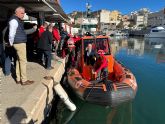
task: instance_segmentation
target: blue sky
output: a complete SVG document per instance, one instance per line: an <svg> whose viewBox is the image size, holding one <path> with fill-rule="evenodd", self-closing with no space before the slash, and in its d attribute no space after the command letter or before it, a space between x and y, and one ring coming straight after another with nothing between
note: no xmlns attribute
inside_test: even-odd
<svg viewBox="0 0 165 124"><path fill-rule="evenodd" d="M157 11L165 7L165 0L60 0L61 4L61 5L63 9L66 13L69 13L75 10L82 11L86 10L85 9L86 2L90 2L90 3L92 6L91 10L93 11L101 9L115 10L119 10L123 14L128 14L132 11L135 11L140 9L141 8L149 8L152 12Z"/></svg>

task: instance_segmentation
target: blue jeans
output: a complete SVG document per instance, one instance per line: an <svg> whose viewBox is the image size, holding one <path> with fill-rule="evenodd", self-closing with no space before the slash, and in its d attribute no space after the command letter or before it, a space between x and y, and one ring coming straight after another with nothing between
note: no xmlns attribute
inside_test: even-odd
<svg viewBox="0 0 165 124"><path fill-rule="evenodd" d="M11 64L13 58L15 64L16 55L15 51L13 47L6 47L5 50L5 58L4 67L4 71L5 75L9 75L11 72Z"/></svg>
<svg viewBox="0 0 165 124"><path fill-rule="evenodd" d="M50 69L51 67L51 51L43 51L45 58L45 65L46 69Z"/></svg>
<svg viewBox="0 0 165 124"><path fill-rule="evenodd" d="M40 64L46 63L45 62L45 58L43 50L39 49L38 48L37 54L37 58Z"/></svg>
<svg viewBox="0 0 165 124"><path fill-rule="evenodd" d="M5 75L9 75L11 72L11 64L12 58L8 55L7 54L5 58L4 71Z"/></svg>
<svg viewBox="0 0 165 124"><path fill-rule="evenodd" d="M5 56L3 45L4 44L0 44L0 65L4 66Z"/></svg>

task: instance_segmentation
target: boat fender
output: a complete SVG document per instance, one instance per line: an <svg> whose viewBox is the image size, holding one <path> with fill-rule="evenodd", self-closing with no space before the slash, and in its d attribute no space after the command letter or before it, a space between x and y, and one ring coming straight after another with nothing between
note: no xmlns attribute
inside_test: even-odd
<svg viewBox="0 0 165 124"><path fill-rule="evenodd" d="M60 99L64 102L68 109L72 110L70 111L75 111L76 109L76 105L75 107L74 103L71 102L67 94L63 88L60 84L58 84L54 86L55 92L56 90L57 95L59 95Z"/></svg>

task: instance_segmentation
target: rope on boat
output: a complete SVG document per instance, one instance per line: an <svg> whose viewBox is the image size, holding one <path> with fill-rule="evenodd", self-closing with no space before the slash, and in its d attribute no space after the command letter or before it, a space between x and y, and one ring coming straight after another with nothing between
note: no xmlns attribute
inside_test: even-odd
<svg viewBox="0 0 165 124"><path fill-rule="evenodd" d="M109 76L106 76L102 78L103 79L95 83L91 83L93 84L91 89L85 99L86 100L92 92L95 85L101 82L106 78Z"/></svg>

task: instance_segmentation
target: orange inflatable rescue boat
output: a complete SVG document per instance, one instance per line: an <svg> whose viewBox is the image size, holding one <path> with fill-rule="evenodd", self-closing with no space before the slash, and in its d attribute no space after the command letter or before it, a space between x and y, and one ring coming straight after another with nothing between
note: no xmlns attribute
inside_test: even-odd
<svg viewBox="0 0 165 124"><path fill-rule="evenodd" d="M73 90L79 97L85 101L96 104L107 106L111 106L113 107L125 102L132 100L135 97L137 89L137 85L136 80L134 76L129 69L128 69L115 59L111 53L110 44L110 40L108 36L96 36L98 37L90 36L84 36L80 42L81 42L79 48L77 52L76 62L76 66L72 68L71 67L67 73L67 79L69 84ZM93 59L89 60L92 61L92 64L87 63L85 60L86 59L85 52L89 44L93 45L92 46L93 51L96 53L100 50L104 51L104 55L106 58L108 63L107 68L108 71L106 77L103 77L101 72L99 79L97 74L93 72L95 65L96 65L97 57L92 60Z"/></svg>

